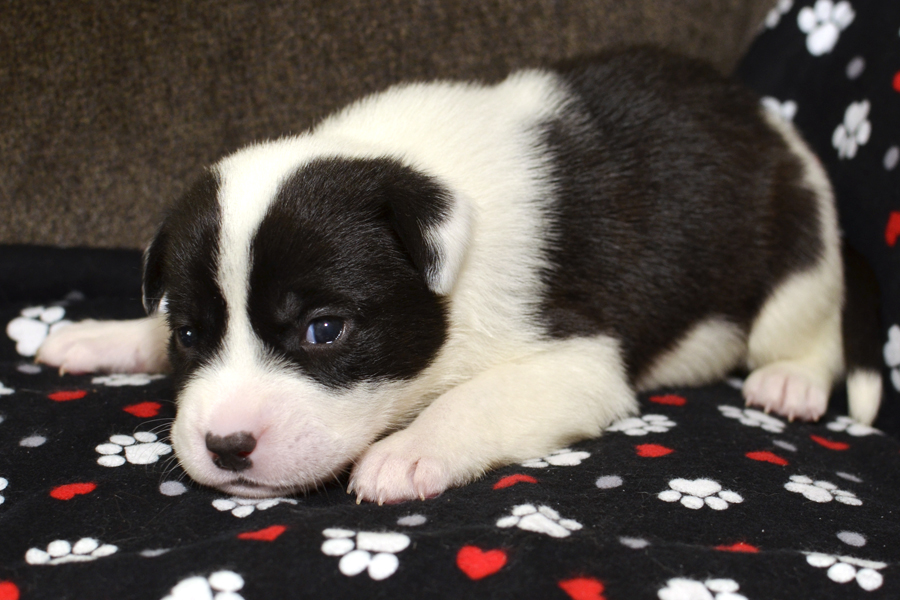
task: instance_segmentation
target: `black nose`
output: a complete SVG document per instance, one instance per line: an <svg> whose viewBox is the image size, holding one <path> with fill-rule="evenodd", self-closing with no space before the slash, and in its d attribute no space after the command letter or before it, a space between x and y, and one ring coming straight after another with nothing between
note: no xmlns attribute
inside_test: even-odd
<svg viewBox="0 0 900 600"><path fill-rule="evenodd" d="M236 432L223 437L207 433L205 440L207 448L212 454L212 459L215 465L221 469L231 471L244 471L252 466L250 455L256 447L256 440L252 434L247 432Z"/></svg>

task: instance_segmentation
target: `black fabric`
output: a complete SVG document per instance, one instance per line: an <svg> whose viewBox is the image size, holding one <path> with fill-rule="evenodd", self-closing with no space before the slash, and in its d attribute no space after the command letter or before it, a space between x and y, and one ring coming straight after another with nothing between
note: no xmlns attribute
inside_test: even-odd
<svg viewBox="0 0 900 600"><path fill-rule="evenodd" d="M357 503L343 491L344 479L310 494L252 506L191 483L174 463L165 438L174 410L170 378L131 377L117 380L90 375L62 377L19 354L12 339L0 338L0 600L78 598L192 599L317 598L492 598L661 599L900 598L899 442L892 437L847 422L832 411L818 424L793 423L744 409L739 390L729 384L642 395L643 418L618 425L602 437L546 459L502 468L474 483L431 500L386 506ZM0 322L19 338L23 319L39 332L62 319L141 316L140 289L133 277L110 271L103 282L91 282L51 297L43 293L0 303ZM55 253L52 269L39 268L45 252L0 247L0 265L19 260L20 285L44 291L54 278L117 258L138 269L139 254ZM48 563L80 553L95 556L82 562Z"/></svg>

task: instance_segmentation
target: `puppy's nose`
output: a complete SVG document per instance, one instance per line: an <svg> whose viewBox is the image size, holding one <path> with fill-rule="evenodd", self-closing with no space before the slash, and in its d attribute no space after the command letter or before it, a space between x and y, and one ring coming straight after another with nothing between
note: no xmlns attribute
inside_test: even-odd
<svg viewBox="0 0 900 600"><path fill-rule="evenodd" d="M256 447L257 441L251 433L242 431L224 436L218 436L208 432L205 439L206 446L211 453L214 464L221 469L231 471L244 471L252 466L250 455Z"/></svg>

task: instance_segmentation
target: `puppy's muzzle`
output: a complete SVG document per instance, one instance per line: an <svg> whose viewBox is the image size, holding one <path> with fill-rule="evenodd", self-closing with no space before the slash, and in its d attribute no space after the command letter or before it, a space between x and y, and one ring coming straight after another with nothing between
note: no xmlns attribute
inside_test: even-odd
<svg viewBox="0 0 900 600"><path fill-rule="evenodd" d="M205 439L206 446L212 455L212 461L220 469L237 472L249 469L253 464L250 456L256 447L257 441L251 433L242 431L224 436L218 436L208 432Z"/></svg>

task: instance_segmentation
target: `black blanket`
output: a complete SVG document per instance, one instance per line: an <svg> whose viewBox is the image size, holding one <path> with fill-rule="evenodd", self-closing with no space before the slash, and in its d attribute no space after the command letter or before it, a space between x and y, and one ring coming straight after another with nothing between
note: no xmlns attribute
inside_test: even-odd
<svg viewBox="0 0 900 600"><path fill-rule="evenodd" d="M5 281L0 318L19 343L5 336L0 346L0 600L35 598L237 599L305 597L352 598L638 598L687 599L900 597L900 477L900 442L831 412L818 425L795 423L744 408L737 381L700 389L662 390L642 397L642 416L618 424L600 439L576 445L569 450L493 472L480 481L427 501L385 506L356 503L342 480L308 496L254 502L230 497L190 482L175 462L166 435L174 410L169 379L150 376L61 376L25 357L51 326L68 319L140 316L137 253L0 248L0 264L17 263L19 281ZM36 277L41 291L30 298L9 290ZM74 276L84 285L62 292Z"/></svg>

